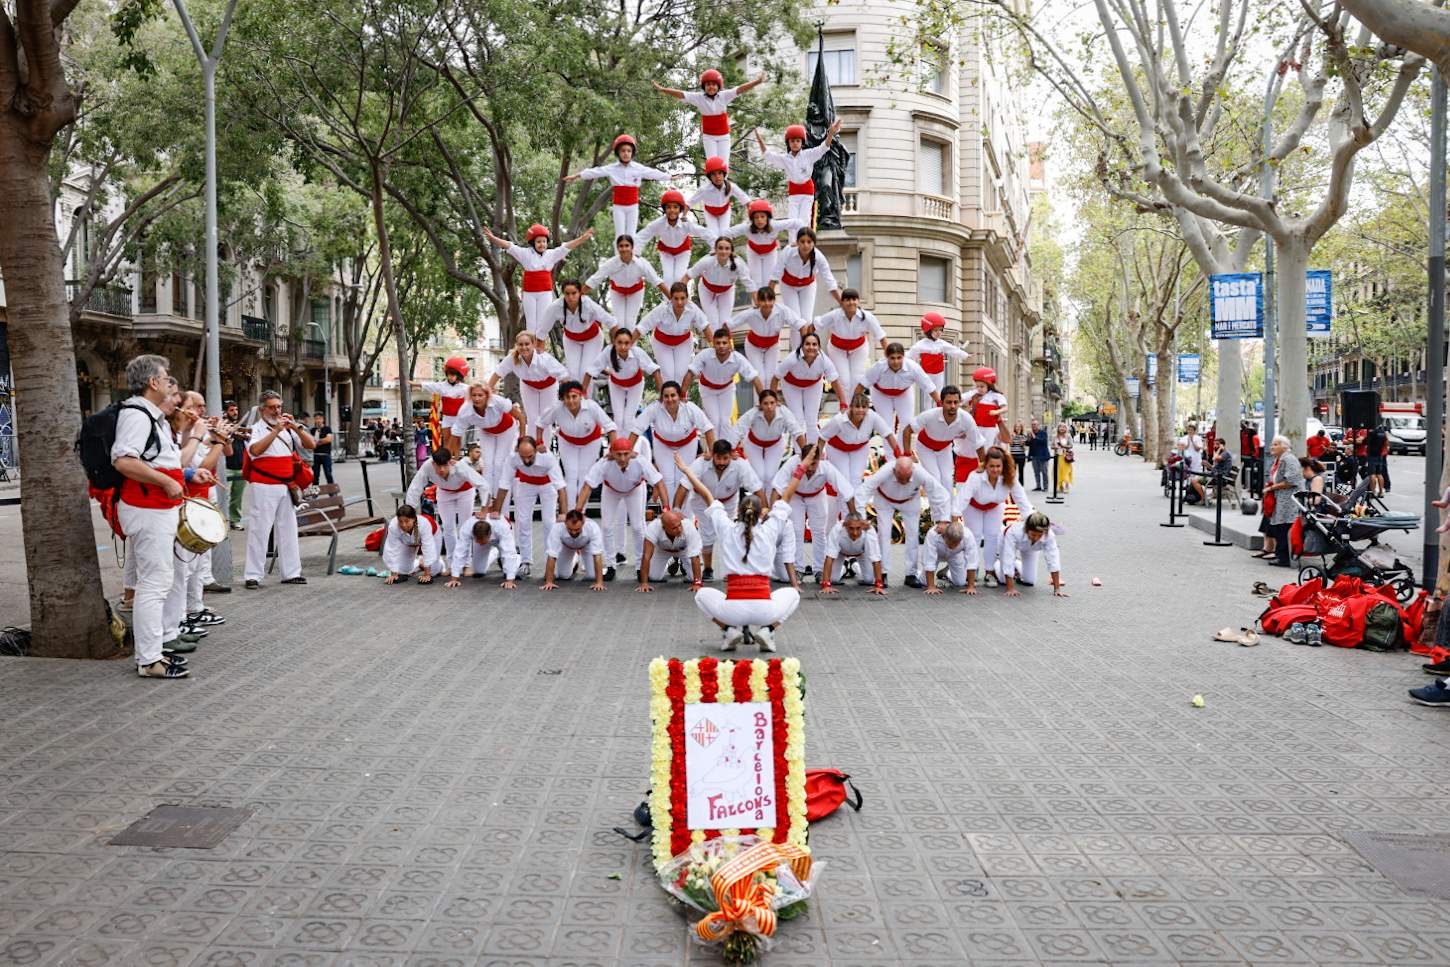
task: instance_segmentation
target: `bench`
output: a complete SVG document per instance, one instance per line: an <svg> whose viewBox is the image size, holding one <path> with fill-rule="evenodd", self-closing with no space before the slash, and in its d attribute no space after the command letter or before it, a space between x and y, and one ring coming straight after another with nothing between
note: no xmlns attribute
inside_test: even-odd
<svg viewBox="0 0 1450 967"><path fill-rule="evenodd" d="M337 484L324 484L316 487L297 509L298 537L330 536L327 575L335 573L338 540L340 533L358 528L374 526L382 522L383 518L375 516L360 516L348 518L347 507L368 502L366 496L344 498ZM275 550L269 547L268 573L276 564Z"/></svg>

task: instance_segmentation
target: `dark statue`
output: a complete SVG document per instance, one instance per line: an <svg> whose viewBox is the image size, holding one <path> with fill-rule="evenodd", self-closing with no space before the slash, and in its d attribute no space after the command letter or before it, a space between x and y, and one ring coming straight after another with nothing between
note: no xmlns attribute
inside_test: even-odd
<svg viewBox="0 0 1450 967"><path fill-rule="evenodd" d="M842 230L841 215L844 202L843 191L849 154L838 137L824 156L818 160L812 172L815 185L815 229L820 230ZM824 34L818 29L819 38L818 55L806 116L807 147L813 147L821 143L835 117L834 104L824 65Z"/></svg>

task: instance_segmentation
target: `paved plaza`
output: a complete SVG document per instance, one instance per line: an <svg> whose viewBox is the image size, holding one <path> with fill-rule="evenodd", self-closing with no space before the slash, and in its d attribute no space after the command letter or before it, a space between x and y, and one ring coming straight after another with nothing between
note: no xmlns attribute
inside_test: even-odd
<svg viewBox="0 0 1450 967"><path fill-rule="evenodd" d="M1450 964L1450 915L1441 901L1404 894L1340 838L1347 831L1450 834L1450 796L1442 787L1450 716L1407 703L1404 688L1424 682L1415 657L1296 647L1271 638L1252 650L1209 640L1217 628L1250 624L1262 605L1248 593L1253 581L1281 577L1233 548L1204 548L1199 530L1167 528L1154 472L1135 461L1080 450L1077 489L1056 509L1071 599L1055 601L1043 585L1012 602L999 593L932 600L896 587L883 602L852 586L834 600L810 592L779 640L807 673L807 765L849 771L866 798L859 815L845 810L812 828L811 847L825 867L809 916L783 925L767 964ZM192 657L189 681L142 681L121 663L0 659L0 964L405 964L575 965L719 963L698 946L651 877L648 850L615 834L647 790L647 660L661 654L696 657L717 639L679 586L646 597L617 582L602 596L574 587L546 596L528 584L513 594L471 583L457 592L321 574L316 541L308 543L310 584L214 599L229 618ZM116 833L161 803L248 806L254 815L212 851L107 846ZM355 531L343 559L366 563Z"/></svg>

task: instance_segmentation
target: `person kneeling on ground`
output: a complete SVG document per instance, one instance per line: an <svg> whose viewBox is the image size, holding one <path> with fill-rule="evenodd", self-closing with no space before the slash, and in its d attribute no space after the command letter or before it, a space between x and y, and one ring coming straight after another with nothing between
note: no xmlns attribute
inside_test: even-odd
<svg viewBox="0 0 1450 967"><path fill-rule="evenodd" d="M961 594L976 595L976 572L978 564L978 542L965 525L957 520L934 527L927 535L923 548L923 568L926 579L925 595L938 595L944 592L936 584L938 568L946 567L948 584L962 588Z"/></svg>
<svg viewBox="0 0 1450 967"><path fill-rule="evenodd" d="M871 569L871 577L867 576L866 568L861 568L857 584L870 587L870 593L884 596L886 592L882 570L879 538L876 532L871 530L866 519L854 510L833 527L827 539L826 554L822 572L821 594L834 594L839 592L832 582L835 561L851 562L864 561Z"/></svg>
<svg viewBox="0 0 1450 967"><path fill-rule="evenodd" d="M433 574L439 567L439 558L437 526L432 519L425 516L421 522L417 511L412 505L404 504L399 507L393 520L388 523L382 551L384 565L389 573L384 582L390 585L398 583L417 572L419 584L431 583Z"/></svg>
<svg viewBox="0 0 1450 967"><path fill-rule="evenodd" d="M672 573L688 574L692 590L699 590L702 585L702 536L696 525L677 510L667 508L646 527L636 592L647 593L654 591L652 582L665 582Z"/></svg>
<svg viewBox="0 0 1450 967"><path fill-rule="evenodd" d="M1035 512L1009 526L1003 537L997 575L1005 583L1007 596L1021 596L1016 584L1033 587L1037 579L1039 557L1044 558L1050 575L1054 596L1067 597L1061 582L1059 550L1047 515L1040 512Z"/></svg>
<svg viewBox="0 0 1450 967"><path fill-rule="evenodd" d="M511 590L517 587L516 580L521 558L516 549L512 530L506 521L485 519L486 510L481 509L473 516L465 519L453 544L454 549L451 558L451 576L444 588L451 589L460 587L461 577L483 578L494 561L498 562L504 578L499 587Z"/></svg>
<svg viewBox="0 0 1450 967"><path fill-rule="evenodd" d="M568 511L563 521L554 524L549 532L546 544L546 566L541 591L552 591L558 588L557 580L571 580L576 564L581 557L592 558L594 569L594 581L588 590L605 592L604 544L602 532L598 523L587 519L581 510L573 509Z"/></svg>

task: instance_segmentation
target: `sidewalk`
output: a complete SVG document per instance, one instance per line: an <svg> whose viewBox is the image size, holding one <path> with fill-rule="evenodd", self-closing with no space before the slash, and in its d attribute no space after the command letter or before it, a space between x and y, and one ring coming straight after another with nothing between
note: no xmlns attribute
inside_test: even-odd
<svg viewBox="0 0 1450 967"><path fill-rule="evenodd" d="M1252 650L1208 640L1218 627L1250 624L1262 604L1246 592L1265 572L1237 549L1203 547L1198 530L1165 528L1153 469L1091 451L1080 457L1070 503L1054 509L1072 598L1057 601L1041 586L1012 601L998 593L931 600L896 587L880 602L851 587L834 601L810 592L779 638L807 672L807 764L849 771L866 797L862 813L840 812L813 829L812 849L827 865L809 916L785 925L767 965L1130 963L1450 963L1450 932L1443 901L1404 894L1339 838L1345 830L1450 834L1450 799L1437 780L1450 751L1450 716L1407 703L1403 689L1424 680L1415 657L1293 647L1273 639ZM712 964L650 878L648 851L615 835L648 786L647 660L658 654L701 655L716 638L679 586L638 597L617 583L604 595L471 585L456 592L332 576L309 565L309 585L239 592L212 602L229 617L192 658L193 680L142 682L124 664L0 659L0 964ZM255 814L214 851L106 846L115 833L161 803L249 806Z"/></svg>

